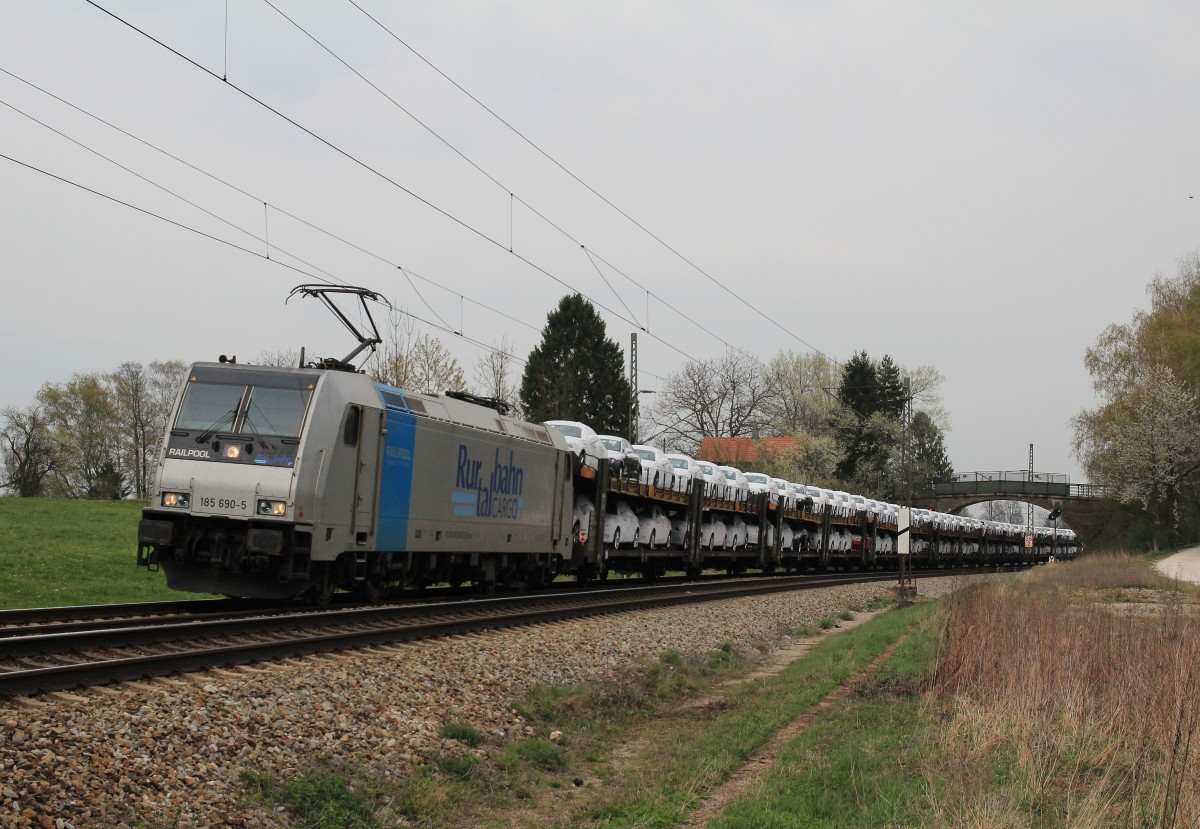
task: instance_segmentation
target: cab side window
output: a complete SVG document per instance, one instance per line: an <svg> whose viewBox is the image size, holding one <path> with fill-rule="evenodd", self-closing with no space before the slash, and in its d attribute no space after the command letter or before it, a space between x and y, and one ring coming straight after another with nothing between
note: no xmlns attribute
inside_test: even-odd
<svg viewBox="0 0 1200 829"><path fill-rule="evenodd" d="M361 420L361 407L356 405L349 406L345 417L343 433L343 442L345 446L353 447L358 445Z"/></svg>

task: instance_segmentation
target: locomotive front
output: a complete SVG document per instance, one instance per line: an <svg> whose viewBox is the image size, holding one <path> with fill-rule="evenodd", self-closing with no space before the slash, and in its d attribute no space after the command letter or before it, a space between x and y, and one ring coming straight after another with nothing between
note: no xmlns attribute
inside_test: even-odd
<svg viewBox="0 0 1200 829"><path fill-rule="evenodd" d="M292 596L308 588L312 533L296 509L294 494L307 419L324 375L321 371L200 362L192 367L177 402L161 454L157 483L139 526L138 564L149 567L162 566L169 586L183 591L239 595Z"/></svg>

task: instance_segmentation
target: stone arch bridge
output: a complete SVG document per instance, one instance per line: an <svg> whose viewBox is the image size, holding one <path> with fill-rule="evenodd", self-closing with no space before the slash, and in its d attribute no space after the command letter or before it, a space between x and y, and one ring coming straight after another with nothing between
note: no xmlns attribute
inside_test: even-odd
<svg viewBox="0 0 1200 829"><path fill-rule="evenodd" d="M1085 546L1096 538L1107 525L1117 506L1116 500L1111 497L1107 486L1088 484L1071 484L1066 475L1022 472L984 472L959 474L953 482L936 484L929 490L914 495L914 505L951 514L959 514L966 508L975 504L996 500L1010 500L1030 503L1048 510L1062 509L1061 522L1074 530Z"/></svg>

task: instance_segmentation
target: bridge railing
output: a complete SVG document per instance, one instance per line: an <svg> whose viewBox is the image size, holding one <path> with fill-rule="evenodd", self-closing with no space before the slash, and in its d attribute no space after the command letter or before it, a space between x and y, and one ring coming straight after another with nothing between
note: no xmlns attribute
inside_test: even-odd
<svg viewBox="0 0 1200 829"><path fill-rule="evenodd" d="M954 481L933 484L924 488L920 494L926 497L955 497L981 495L995 495L997 500L1018 500L1023 496L1067 498L1100 498L1111 497L1111 490L1108 486L1093 484L1070 484L1068 475L1062 474L1035 473L1033 481L1029 479L1029 472L989 472L956 474Z"/></svg>
<svg viewBox="0 0 1200 829"><path fill-rule="evenodd" d="M990 471L958 473L954 475L953 483L1012 482L1070 484L1070 476L1066 474L1056 473L1036 472L1032 473L1032 479L1028 470L1009 470L1005 471Z"/></svg>
<svg viewBox="0 0 1200 829"><path fill-rule="evenodd" d="M1113 488L1106 485L1094 484L1072 484L1070 497L1085 498L1105 498L1114 497Z"/></svg>
<svg viewBox="0 0 1200 829"><path fill-rule="evenodd" d="M996 495L998 500L1013 499L1009 496L1029 496L1070 497L1072 484L1063 482L992 479L988 480L973 480L938 483L927 489L925 495L940 496Z"/></svg>

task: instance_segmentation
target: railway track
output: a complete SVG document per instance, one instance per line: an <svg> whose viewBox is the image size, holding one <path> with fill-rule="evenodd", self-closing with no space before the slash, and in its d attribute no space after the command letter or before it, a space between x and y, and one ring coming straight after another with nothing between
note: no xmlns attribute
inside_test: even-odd
<svg viewBox="0 0 1200 829"><path fill-rule="evenodd" d="M614 613L786 591L860 583L895 581L895 573L882 572L827 575L780 576L546 593L496 598L337 608L264 611L260 608L209 610L218 600L180 603L201 607L200 617L182 618L176 606L157 616L109 618L110 625L76 618L56 625L49 614L35 632L33 625L0 632L0 696L11 696L147 678L317 653ZM989 570L930 571L927 576L984 572Z"/></svg>
<svg viewBox="0 0 1200 829"><path fill-rule="evenodd" d="M133 627L170 618L180 622L209 620L271 614L319 613L327 609L298 603L285 603L269 600L230 598L194 599L193 600L12 609L0 611L0 642L11 636L74 632L120 627ZM388 605L407 604L427 605L450 601L466 600L479 595L474 588L439 587L422 590L409 590L399 593L387 601ZM338 593L332 607L347 608L369 606L349 593ZM616 589L649 582L638 579L633 581L613 581L592 583L592 590ZM558 583L542 588L542 592L578 592L578 583L572 580ZM681 576L660 578L653 583L665 585L697 580ZM527 592L501 592L495 596L528 596ZM699 580L724 579L724 576L702 576Z"/></svg>

